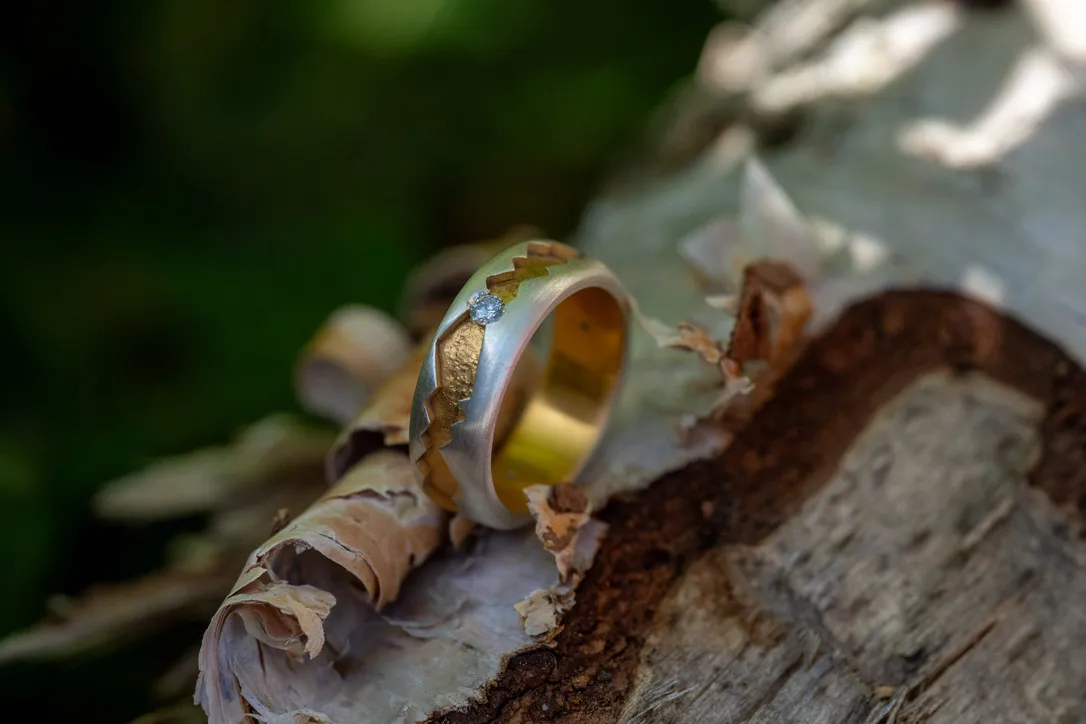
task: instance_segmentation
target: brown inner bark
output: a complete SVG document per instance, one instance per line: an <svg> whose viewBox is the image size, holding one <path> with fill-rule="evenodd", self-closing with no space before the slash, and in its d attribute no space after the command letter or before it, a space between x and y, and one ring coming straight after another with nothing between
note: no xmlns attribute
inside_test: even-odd
<svg viewBox="0 0 1086 724"><path fill-rule="evenodd" d="M644 492L611 503L599 515L611 528L553 646L516 655L488 689L485 698L464 710L435 715L433 721L455 724L511 720L577 722L616 721L634 682L644 642L661 601L692 560L722 541L755 545L790 516L827 481L843 454L877 409L922 374L940 367L980 371L1045 403L1046 413L1042 428L1043 454L1031 477L1031 484L1045 491L1054 502L1086 512L1086 374L1055 345L1010 318L980 304L944 291L890 292L850 308L830 330L812 342L791 372L778 384L775 396L755 417L719 459L693 465L664 477Z"/></svg>

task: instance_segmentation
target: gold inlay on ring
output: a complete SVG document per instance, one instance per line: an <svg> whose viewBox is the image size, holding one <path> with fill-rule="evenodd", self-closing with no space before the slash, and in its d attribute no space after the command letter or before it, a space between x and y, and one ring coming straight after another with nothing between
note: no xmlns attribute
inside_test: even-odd
<svg viewBox="0 0 1086 724"><path fill-rule="evenodd" d="M553 484L568 480L599 440L609 400L620 373L625 342L624 312L616 298L600 288L582 289L561 302L553 312L554 328L547 365L539 384L526 400L518 399L513 389L506 389L502 411L517 417L512 429L505 435L495 434L492 474L495 491L503 504L515 513L527 510L523 489L532 484ZM461 404L472 396L479 358L487 328L472 321L466 311L435 343L436 387L424 402L429 423L419 436L425 450L417 462L426 491L446 509L455 510L458 484L439 450L452 441L453 425L465 419ZM543 242L529 243L525 255L512 260L513 270L486 277L487 291L507 303L516 297L522 281L549 274L549 268L580 256L566 245Z"/></svg>

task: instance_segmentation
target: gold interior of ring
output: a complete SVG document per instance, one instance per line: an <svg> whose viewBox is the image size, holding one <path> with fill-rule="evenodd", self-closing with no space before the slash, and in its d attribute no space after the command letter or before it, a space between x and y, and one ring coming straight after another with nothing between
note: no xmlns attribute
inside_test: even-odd
<svg viewBox="0 0 1086 724"><path fill-rule="evenodd" d="M558 305L552 314L553 331L547 363L541 379L524 405L516 425L504 440L497 441L492 466L492 476L496 493L503 504L514 512L524 512L528 508L523 490L530 485L569 482L598 442L622 365L626 331L624 312L619 303L610 293L598 288L589 288L573 294Z"/></svg>

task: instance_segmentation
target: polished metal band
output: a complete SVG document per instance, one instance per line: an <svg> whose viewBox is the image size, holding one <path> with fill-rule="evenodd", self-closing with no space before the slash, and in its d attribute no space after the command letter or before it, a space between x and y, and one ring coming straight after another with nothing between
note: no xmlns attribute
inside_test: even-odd
<svg viewBox="0 0 1086 724"><path fill-rule="evenodd" d="M628 336L626 296L617 279L601 262L586 258L570 247L553 241L534 241L515 245L494 256L468 281L441 322L422 368L412 404L409 451L426 491L447 510L460 511L478 523L500 529L517 527L529 520L523 489L530 485L572 482L594 452L605 427L622 377ZM541 375L525 374L533 361L528 342L549 316L553 332Z"/></svg>

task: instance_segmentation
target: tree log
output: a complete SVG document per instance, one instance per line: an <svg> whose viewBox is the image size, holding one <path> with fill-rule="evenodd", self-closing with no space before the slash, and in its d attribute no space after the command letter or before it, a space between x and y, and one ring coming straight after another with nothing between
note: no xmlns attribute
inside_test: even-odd
<svg viewBox="0 0 1086 724"><path fill-rule="evenodd" d="M1080 510L1086 507L1086 374L1058 348L1008 317L955 294L917 291L889 293L856 305L810 347L770 402L718 460L691 465L601 513L611 530L553 647L519 654L473 707L435 718L448 724L489 721L628 722L906 722L1086 722L1086 535Z"/></svg>

